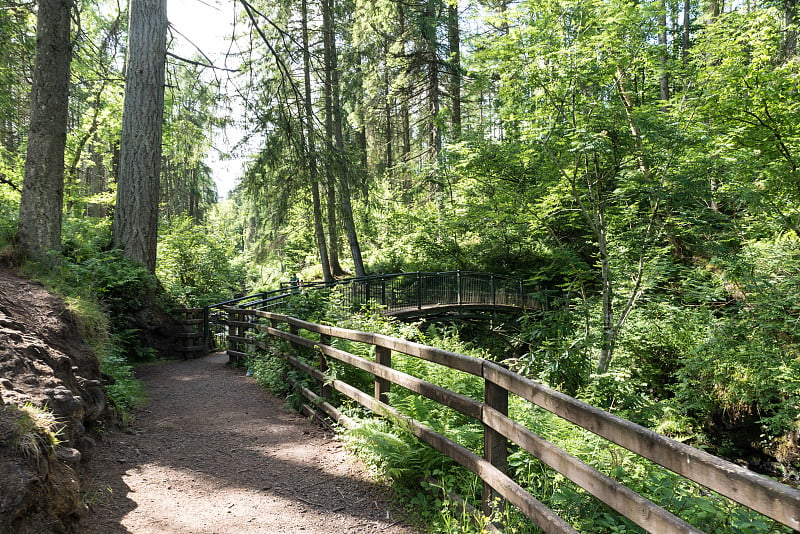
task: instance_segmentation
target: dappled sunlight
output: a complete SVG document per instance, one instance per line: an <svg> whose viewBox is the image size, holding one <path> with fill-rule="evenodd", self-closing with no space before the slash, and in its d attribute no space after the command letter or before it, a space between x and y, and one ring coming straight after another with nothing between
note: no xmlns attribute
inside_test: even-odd
<svg viewBox="0 0 800 534"><path fill-rule="evenodd" d="M269 396L242 371L225 366L217 356L199 360L148 366L143 377L149 390L149 404L140 412L130 434L118 434L106 451L106 467L95 486L113 488L102 505L98 505L98 513L107 508L120 511L117 516L99 518L114 532L210 533L224 531L239 533L321 532L372 532L403 533L412 532L398 522L394 509L387 504L385 489L371 482L333 434L284 409L282 400ZM109 530L98 528L81 532L101 534Z"/></svg>

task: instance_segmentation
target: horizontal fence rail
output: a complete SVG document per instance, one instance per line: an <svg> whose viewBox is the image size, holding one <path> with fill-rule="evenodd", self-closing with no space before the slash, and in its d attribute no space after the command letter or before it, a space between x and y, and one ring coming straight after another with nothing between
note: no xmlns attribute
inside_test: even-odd
<svg viewBox="0 0 800 534"><path fill-rule="evenodd" d="M517 507L547 533L576 532L573 528L506 475L508 443L514 443L647 531L657 533L702 532L690 524L590 466L511 419L508 414L509 394L513 394L691 480L796 530L800 530L800 491L625 420L514 373L496 363L443 350L388 336L316 324L269 311L239 308L225 308L228 317L228 352L233 360L267 347L254 336L267 334L319 352L317 368L302 362L289 353L283 356L289 363L320 382L319 394L303 389L302 394L333 418L346 425L350 421L326 401L331 387L379 414L401 419L416 436L479 476L484 482L484 507L495 494ZM397 385L449 407L480 422L484 428L484 457L479 456L428 427L400 413L389 404L388 393L392 385ZM479 401L391 368L392 352L401 353L479 377L484 381L484 399ZM343 381L325 376L331 358L374 375L374 394L368 394ZM333 346L333 337L375 346L375 361L351 354Z"/></svg>

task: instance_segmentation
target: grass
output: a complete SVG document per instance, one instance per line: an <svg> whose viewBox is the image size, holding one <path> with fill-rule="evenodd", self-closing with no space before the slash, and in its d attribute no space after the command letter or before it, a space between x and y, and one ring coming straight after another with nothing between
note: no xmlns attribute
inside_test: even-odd
<svg viewBox="0 0 800 534"><path fill-rule="evenodd" d="M3 419L8 425L10 421L10 435L7 439L11 448L25 458L35 460L44 457L50 456L61 441L59 437L63 429L63 425L58 421L54 414L44 407L38 407L29 401L20 406L7 405L3 407Z"/></svg>

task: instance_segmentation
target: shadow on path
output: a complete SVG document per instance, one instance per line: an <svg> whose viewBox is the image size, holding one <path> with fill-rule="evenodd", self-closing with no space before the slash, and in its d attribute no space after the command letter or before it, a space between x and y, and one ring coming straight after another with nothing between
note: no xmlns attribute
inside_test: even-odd
<svg viewBox="0 0 800 534"><path fill-rule="evenodd" d="M204 358L142 367L137 374L145 383L151 400L137 415L134 427L127 433L112 431L105 436L94 458L85 465L83 479L90 512L78 525L77 531L88 534L133 533L273 533L290 532L403 534L417 532L400 521L400 512L384 488L368 480L357 463L328 432L304 418L283 408L283 401L267 394L251 379L243 376L243 371L224 366L227 356L221 353Z"/></svg>

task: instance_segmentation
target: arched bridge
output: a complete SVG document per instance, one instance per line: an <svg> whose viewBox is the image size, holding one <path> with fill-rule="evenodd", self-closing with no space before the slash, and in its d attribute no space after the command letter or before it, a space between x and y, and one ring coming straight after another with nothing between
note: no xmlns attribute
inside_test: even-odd
<svg viewBox="0 0 800 534"><path fill-rule="evenodd" d="M280 289L249 295L214 305L211 309L233 306L244 308L275 311L280 310L290 296L310 290L329 289L338 293L340 305L344 308L355 311L371 306L378 306L384 314L401 318L411 318L450 315L468 316L487 313L516 315L528 310L542 309L546 306L539 294L529 290L522 279L498 274L463 271L419 272L387 274L345 279L327 283L323 282L304 283L300 282L282 283Z"/></svg>

